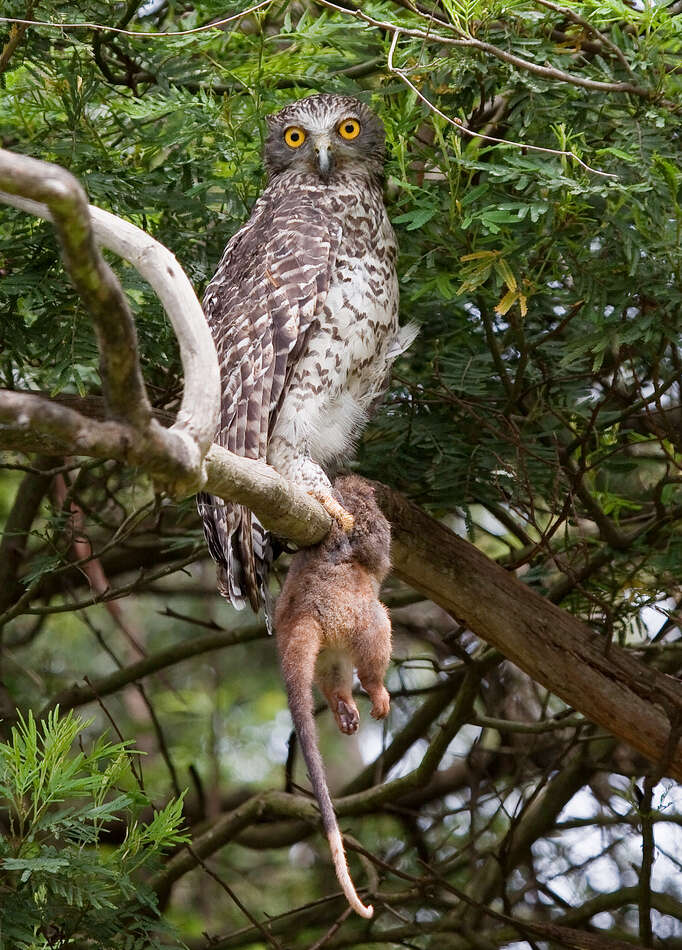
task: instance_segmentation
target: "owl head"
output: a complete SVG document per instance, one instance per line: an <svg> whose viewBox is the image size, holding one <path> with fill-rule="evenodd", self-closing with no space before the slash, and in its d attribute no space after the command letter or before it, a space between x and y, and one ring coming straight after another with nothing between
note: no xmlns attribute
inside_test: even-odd
<svg viewBox="0 0 682 950"><path fill-rule="evenodd" d="M316 174L322 182L327 183L338 173L345 171L374 175L382 175L385 146L385 135L382 123L368 107L353 97L327 94L318 94L293 102L277 113L267 117L268 133L265 148L265 163L270 179L289 169Z"/></svg>

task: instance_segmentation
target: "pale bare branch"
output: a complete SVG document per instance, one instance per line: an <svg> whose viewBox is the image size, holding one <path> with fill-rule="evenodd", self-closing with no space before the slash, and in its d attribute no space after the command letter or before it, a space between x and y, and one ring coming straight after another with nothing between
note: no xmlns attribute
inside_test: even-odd
<svg viewBox="0 0 682 950"><path fill-rule="evenodd" d="M165 429L154 420L145 432L115 421L89 418L64 405L34 394L0 389L0 446L25 452L49 452L106 459L111 458L139 468L159 480L176 484L192 472L193 457L187 453L187 443L174 428ZM329 529L330 519L323 507L302 490L285 479L273 468L262 461L245 459L213 444L205 459L205 490L221 497L247 505L270 530L301 545L309 545L322 539Z"/></svg>
<svg viewBox="0 0 682 950"><path fill-rule="evenodd" d="M141 430L130 424L111 420L95 420L57 402L31 393L0 390L0 445L5 448L28 452L43 452L73 456L89 456L95 458L112 458L137 467L172 484L181 483L197 473L199 460L198 450L192 441L179 432L165 429L152 418L145 429Z"/></svg>
<svg viewBox="0 0 682 950"><path fill-rule="evenodd" d="M137 339L134 321L126 298L117 279L98 251L93 238L85 193L78 180L64 168L1 149L0 154L0 189L12 195L28 198L46 204L58 235L65 267L78 293L93 319L100 353L100 372L105 399L113 416L140 429L145 429L151 421L151 406L148 399L137 354Z"/></svg>
<svg viewBox="0 0 682 950"><path fill-rule="evenodd" d="M184 391L180 409L173 430L187 434L204 455L212 441L217 426L220 395L220 378L214 344L199 302L189 280L173 254L161 244L136 226L102 209L89 204L87 208L96 242L118 254L134 266L157 293L174 328L179 343L184 375ZM51 213L47 205L11 194L3 194L0 187L0 200L37 216L51 220Z"/></svg>

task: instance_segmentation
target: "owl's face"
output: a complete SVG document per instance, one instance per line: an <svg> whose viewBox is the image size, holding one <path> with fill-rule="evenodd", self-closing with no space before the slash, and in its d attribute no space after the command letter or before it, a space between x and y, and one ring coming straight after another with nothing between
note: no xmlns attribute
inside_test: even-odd
<svg viewBox="0 0 682 950"><path fill-rule="evenodd" d="M337 172L346 171L381 175L384 158L384 128L377 116L364 104L352 97L321 94L307 97L287 106L278 113L267 117L268 135L265 147L265 161L269 176L273 177L289 169L306 171L317 175L322 182L328 183Z"/></svg>

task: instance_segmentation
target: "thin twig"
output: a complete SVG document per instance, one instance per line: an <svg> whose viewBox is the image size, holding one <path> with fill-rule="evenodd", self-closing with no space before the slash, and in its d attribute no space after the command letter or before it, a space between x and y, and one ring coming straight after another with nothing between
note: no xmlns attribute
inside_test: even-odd
<svg viewBox="0 0 682 950"><path fill-rule="evenodd" d="M130 743L127 743L113 717L101 699L96 693L89 678L85 675L84 680L95 693L95 697L96 701L106 716L120 741L126 747L125 752L129 762L132 773L142 793L146 796L142 771L140 763L135 757L134 753L128 747ZM138 766L137 770L134 765Z"/></svg>
<svg viewBox="0 0 682 950"><path fill-rule="evenodd" d="M656 777L646 776L641 800L639 804L639 812L641 821L642 855L638 889L638 909L639 939L645 947L653 947L653 936L651 919L652 899L651 877L654 859L655 844L654 839L654 827L652 819L652 805L654 788L657 782Z"/></svg>
<svg viewBox="0 0 682 950"><path fill-rule="evenodd" d="M309 947L308 950L320 950L331 938L339 929L351 913L351 908L347 907L322 937Z"/></svg>
<svg viewBox="0 0 682 950"><path fill-rule="evenodd" d="M607 36L603 33L585 18L571 8L562 7L550 0L534 0L538 4L561 14L577 24L583 27L600 41L604 47L610 50L618 59L630 75L634 74L622 50Z"/></svg>
<svg viewBox="0 0 682 950"><path fill-rule="evenodd" d="M462 134L488 141L511 146L518 149L525 149L572 158L581 166L590 172L604 177L617 178L617 175L596 169L586 163L572 151L555 149L517 142L473 131L465 126L461 120L451 118L439 109L413 84L404 71L393 65L393 57L398 40L401 33L411 33L394 27L393 35L387 61L388 70L406 84L428 108L451 125L458 129ZM324 0L318 0L330 6L335 6Z"/></svg>
<svg viewBox="0 0 682 950"><path fill-rule="evenodd" d="M41 719L57 704L63 709L71 709L92 701L97 695L101 697L109 695L156 672L195 656L233 645L266 638L266 631L264 623L256 621L234 631L221 631L201 637L194 637L166 648L128 666L100 678L88 687L74 686L62 691L50 701L40 714Z"/></svg>
<svg viewBox="0 0 682 950"><path fill-rule="evenodd" d="M79 22L61 23L50 21L42 21L0 16L0 22L4 22L27 26L40 27L62 30L68 30L85 29L117 34L140 38L157 38L187 36L221 28L226 24L236 21L271 4L274 0L260 0L262 1L240 12L193 29L179 31L149 32L129 30L90 22Z"/></svg>
<svg viewBox="0 0 682 950"><path fill-rule="evenodd" d="M357 9L350 9L327 0L316 0L319 4L333 10L362 20L367 23L395 34L396 32L444 44L475 49L493 56L505 62L549 79L553 79L594 90L632 94L651 101L656 94L651 90L625 82L617 83L607 82L576 76L554 67L537 64L457 30L453 25L432 16L425 17L429 22L455 32L458 37L452 39L430 31L400 27L387 21L378 20ZM118 33L139 38L164 38L190 35L221 28L225 24L237 20L271 4L274 0L262 0L262 2L229 17L185 31L173 31L150 33L120 29L90 22L80 23L59 23L48 21L39 21L8 17L0 17L0 21L28 26L37 26L61 30L82 29L98 30L109 33ZM668 108L677 104L665 102Z"/></svg>
<svg viewBox="0 0 682 950"><path fill-rule="evenodd" d="M169 750L164 731L155 709L147 694L143 685L137 682L135 686L148 711L157 740L159 751L166 765L175 797L179 799L182 797L182 792L179 782L176 769Z"/></svg>
<svg viewBox="0 0 682 950"><path fill-rule="evenodd" d="M190 853L204 872L219 884L219 885L228 895L250 922L262 935L267 943L277 950L282 950L282 946L275 936L269 932L265 926L255 918L235 893L223 879L208 867L204 861L194 850L188 843L185 846Z"/></svg>
<svg viewBox="0 0 682 950"><path fill-rule="evenodd" d="M472 715L469 720L471 724L496 730L502 732L532 734L541 734L551 731L560 731L571 728L578 728L585 725L586 720L578 716L572 716L561 719L542 720L537 722L523 722L479 715Z"/></svg>
<svg viewBox="0 0 682 950"><path fill-rule="evenodd" d="M464 33L452 25L431 16L421 15L429 24L429 30L402 27L388 21L378 20L357 9L350 9L327 0L316 0L321 5L353 17L393 34L402 34L455 47L476 49L517 67L548 79L552 79L597 91L608 92L629 93L651 101L656 96L653 91L624 82L615 83L589 79L571 74L555 67L537 64ZM434 23L455 33L457 38L450 38L433 32L430 26ZM677 103L666 103L665 105L677 108Z"/></svg>
<svg viewBox="0 0 682 950"><path fill-rule="evenodd" d="M145 579L156 580L174 572L192 563L204 555L203 545L199 544L193 552L181 560L148 575L142 571L137 579L122 587L94 595L78 602L40 607L24 607L29 601L37 588L41 578L37 578L33 584L13 607L0 617L0 624L5 623L20 614L42 615L72 612L123 597L135 591Z"/></svg>
<svg viewBox="0 0 682 950"><path fill-rule="evenodd" d="M621 940L613 939L548 922L520 919L512 915L505 914L486 906L449 882L431 866L423 861L419 861L431 875L433 881L451 893L464 903L499 921L509 924L517 928L524 939L528 940L528 933L534 934L541 938L555 942L575 950L596 950L601 947L605 950L629 950L633 945Z"/></svg>

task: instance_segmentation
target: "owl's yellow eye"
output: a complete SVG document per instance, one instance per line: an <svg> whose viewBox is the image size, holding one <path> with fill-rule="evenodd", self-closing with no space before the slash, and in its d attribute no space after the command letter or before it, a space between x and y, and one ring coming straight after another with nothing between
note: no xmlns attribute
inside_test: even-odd
<svg viewBox="0 0 682 950"><path fill-rule="evenodd" d="M343 139L350 140L355 139L359 134L361 129L360 124L356 119L351 118L347 118L340 123L338 127L338 132Z"/></svg>
<svg viewBox="0 0 682 950"><path fill-rule="evenodd" d="M293 126L286 129L284 136L286 144L292 148L299 148L304 143L306 135L303 129L299 127Z"/></svg>

